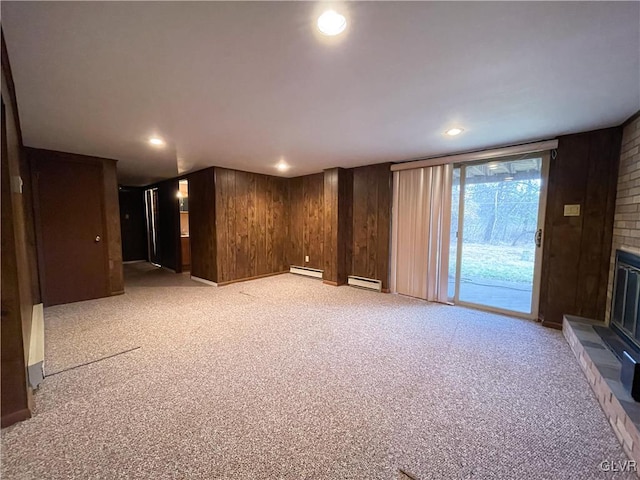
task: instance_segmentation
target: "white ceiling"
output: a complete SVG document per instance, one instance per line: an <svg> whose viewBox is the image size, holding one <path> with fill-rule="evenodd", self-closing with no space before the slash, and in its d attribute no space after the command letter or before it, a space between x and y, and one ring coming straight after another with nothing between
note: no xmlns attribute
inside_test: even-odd
<svg viewBox="0 0 640 480"><path fill-rule="evenodd" d="M640 3L581 2L465 2L349 3L339 7L348 14L347 32L331 43L316 33L313 24L320 4L309 2L276 3L98 2L1 2L1 17L14 77L25 145L119 159L120 182L139 185L207 166L216 165L279 175L273 166L283 157L292 167L285 176L303 175L336 166L347 167L389 161L398 161L549 138L557 135L617 125L640 109ZM153 149L146 142L151 134L161 135L168 143L164 150ZM453 139L442 132L456 124L466 131Z"/></svg>

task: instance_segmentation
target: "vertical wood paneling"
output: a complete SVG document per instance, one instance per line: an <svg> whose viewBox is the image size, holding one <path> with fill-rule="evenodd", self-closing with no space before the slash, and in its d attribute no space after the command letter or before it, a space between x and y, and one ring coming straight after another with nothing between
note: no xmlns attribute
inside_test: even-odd
<svg viewBox="0 0 640 480"><path fill-rule="evenodd" d="M218 283L222 283L284 271L286 267L285 243L288 237L288 226L284 200L287 196L287 184L285 180L269 176L220 168L215 168L216 209L218 249L217 261L218 265Z"/></svg>
<svg viewBox="0 0 640 480"><path fill-rule="evenodd" d="M606 294L613 224L613 211L616 188L620 139L620 128L614 128L560 137L556 158L551 160L546 214L539 316L546 324L559 325L565 313L603 320L606 309ZM564 217L564 204L581 204L581 213L579 217Z"/></svg>
<svg viewBox="0 0 640 480"><path fill-rule="evenodd" d="M303 247L304 243L303 239L304 225L303 212L304 214L303 204L304 200L303 191L303 177L297 177L289 179L289 195L288 199L289 209L289 239L287 243L288 249L288 257L287 261L289 265L303 266L304 262Z"/></svg>
<svg viewBox="0 0 640 480"><path fill-rule="evenodd" d="M325 281L337 284L337 273L338 267L337 263L338 237L338 189L339 173L337 168L324 171L324 191L323 195L324 199L324 241L323 278Z"/></svg>
<svg viewBox="0 0 640 480"><path fill-rule="evenodd" d="M218 274L216 258L217 254L216 221L216 200L213 168L210 168L188 175L189 201L189 236L191 263L191 275L217 283Z"/></svg>
<svg viewBox="0 0 640 480"><path fill-rule="evenodd" d="M269 261L267 249L267 239L268 233L272 227L267 216L267 211L271 209L272 205L271 192L269 177L260 175L256 179L256 211L255 215L257 228L255 230L256 237L255 241L256 249L256 275L264 275L270 271L268 265Z"/></svg>
<svg viewBox="0 0 640 480"><path fill-rule="evenodd" d="M325 282L337 285L345 284L351 265L351 252L353 240L352 233L352 200L353 182L352 171L340 168L336 168L324 171L324 268L323 277Z"/></svg>
<svg viewBox="0 0 640 480"><path fill-rule="evenodd" d="M273 264L270 271L284 271L288 270L286 241L287 242L289 238L289 209L287 200L288 198L288 184L287 179L274 177L270 177L271 195L271 210L268 217L272 226L270 254L268 251L268 257L273 259Z"/></svg>
<svg viewBox="0 0 640 480"><path fill-rule="evenodd" d="M303 256L309 256L309 261L302 264L311 268L323 269L324 235L324 175L321 173L303 177Z"/></svg>
<svg viewBox="0 0 640 480"><path fill-rule="evenodd" d="M257 206L259 202L257 196L256 185L257 175L249 174L246 175L247 187L247 200L248 246L247 277L255 277L257 274L257 267L258 257L257 252L258 228L264 228L264 223L258 226L257 215Z"/></svg>
<svg viewBox="0 0 640 480"><path fill-rule="evenodd" d="M361 276L368 276L368 269L367 264L368 260L367 249L367 243L362 240L367 238L367 214L368 196L375 192L369 192L367 180L368 177L366 168L354 168L353 175L353 256L351 274Z"/></svg>
<svg viewBox="0 0 640 480"><path fill-rule="evenodd" d="M353 245L351 274L381 280L383 289L388 290L389 272L391 198L391 180L390 163L353 168Z"/></svg>

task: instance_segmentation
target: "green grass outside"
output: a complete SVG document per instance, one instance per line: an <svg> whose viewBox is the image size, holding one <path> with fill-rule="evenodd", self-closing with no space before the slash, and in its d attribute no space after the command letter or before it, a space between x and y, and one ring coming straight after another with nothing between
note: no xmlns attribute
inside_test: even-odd
<svg viewBox="0 0 640 480"><path fill-rule="evenodd" d="M508 282L531 283L533 278L535 245L521 245L517 246L501 245L469 244L464 243L463 249L461 278L476 281L483 279L498 280ZM451 247L451 257L450 273L455 275L455 242Z"/></svg>

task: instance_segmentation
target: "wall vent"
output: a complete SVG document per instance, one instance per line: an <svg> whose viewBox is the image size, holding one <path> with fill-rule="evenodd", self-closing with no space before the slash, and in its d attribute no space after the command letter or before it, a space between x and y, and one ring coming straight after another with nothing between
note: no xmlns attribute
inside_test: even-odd
<svg viewBox="0 0 640 480"><path fill-rule="evenodd" d="M291 265L290 268L290 273L312 277L322 279L323 275L323 271L322 270L305 267L295 266Z"/></svg>
<svg viewBox="0 0 640 480"><path fill-rule="evenodd" d="M382 282L379 280L371 279L363 277L353 276L348 276L348 284L355 287L382 292Z"/></svg>

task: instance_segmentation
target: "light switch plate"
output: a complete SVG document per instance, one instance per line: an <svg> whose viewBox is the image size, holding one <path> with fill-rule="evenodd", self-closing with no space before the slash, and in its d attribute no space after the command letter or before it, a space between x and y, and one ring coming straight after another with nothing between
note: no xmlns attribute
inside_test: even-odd
<svg viewBox="0 0 640 480"><path fill-rule="evenodd" d="M564 216L580 216L580 204L565 204L564 207Z"/></svg>
<svg viewBox="0 0 640 480"><path fill-rule="evenodd" d="M305 256L305 262L309 262L309 256L307 256L309 255Z"/></svg>

